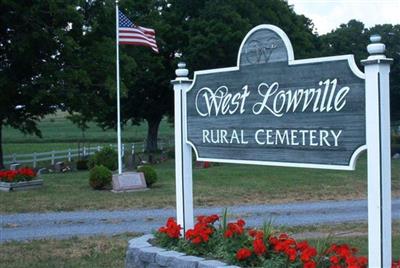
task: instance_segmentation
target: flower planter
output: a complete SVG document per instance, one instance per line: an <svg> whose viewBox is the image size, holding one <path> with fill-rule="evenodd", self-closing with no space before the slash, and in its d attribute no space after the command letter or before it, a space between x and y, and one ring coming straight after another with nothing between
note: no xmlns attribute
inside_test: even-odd
<svg viewBox="0 0 400 268"><path fill-rule="evenodd" d="M0 191L6 191L4 192L15 191L20 191L32 189L37 188L39 188L43 186L43 179L37 178L37 179L29 181L11 182L0 182Z"/></svg>
<svg viewBox="0 0 400 268"><path fill-rule="evenodd" d="M125 267L128 268L143 268L147 267L158 268L215 268L219 267L224 268L240 268L237 266L230 266L222 262L214 260L207 260L203 258L194 256L190 256L180 252L168 250L153 246L148 242L155 237L152 235L145 235L140 237L130 240L126 254Z"/></svg>

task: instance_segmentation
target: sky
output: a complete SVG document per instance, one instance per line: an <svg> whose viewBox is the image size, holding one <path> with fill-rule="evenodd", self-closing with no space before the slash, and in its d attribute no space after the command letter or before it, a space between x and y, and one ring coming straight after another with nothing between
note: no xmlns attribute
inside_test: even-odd
<svg viewBox="0 0 400 268"><path fill-rule="evenodd" d="M353 18L362 22L369 28L377 24L383 24L387 23L394 24L400 24L400 0L319 0L286 0L290 5L294 5L294 11L298 14L302 14L311 19L313 22L318 33L321 35L339 27L339 24L346 23Z"/></svg>

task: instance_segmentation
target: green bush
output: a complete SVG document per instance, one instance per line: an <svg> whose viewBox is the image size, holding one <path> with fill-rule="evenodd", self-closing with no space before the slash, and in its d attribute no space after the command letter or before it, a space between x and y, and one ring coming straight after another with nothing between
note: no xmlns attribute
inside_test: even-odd
<svg viewBox="0 0 400 268"><path fill-rule="evenodd" d="M112 171L117 169L118 165L118 156L116 151L110 147L105 147L100 150L100 151L95 153L90 159L88 164L89 168L93 168L95 166L102 165Z"/></svg>
<svg viewBox="0 0 400 268"><path fill-rule="evenodd" d="M142 166L138 168L138 172L143 172L144 174L147 186L150 187L156 182L158 178L157 179L157 174L155 170L150 166Z"/></svg>
<svg viewBox="0 0 400 268"><path fill-rule="evenodd" d="M110 170L106 167L102 165L101 165L93 167L90 171L89 178L89 183L92 188L96 190L100 190L111 184L112 178L112 174Z"/></svg>
<svg viewBox="0 0 400 268"><path fill-rule="evenodd" d="M88 168L88 160L86 159L79 159L81 160L77 160L76 165L76 169L79 170L87 170Z"/></svg>

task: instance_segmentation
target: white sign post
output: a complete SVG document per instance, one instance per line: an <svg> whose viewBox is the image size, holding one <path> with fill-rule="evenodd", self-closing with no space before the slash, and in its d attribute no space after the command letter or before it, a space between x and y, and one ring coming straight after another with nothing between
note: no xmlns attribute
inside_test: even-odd
<svg viewBox="0 0 400 268"><path fill-rule="evenodd" d="M392 240L391 223L391 178L390 113L389 88L389 78L390 66L392 59L385 58L385 45L380 42L380 36L375 35L370 37L371 43L367 48L370 55L367 60L361 61L365 67L365 72L366 80L365 84L366 96L366 122L367 130L366 137L367 141L368 163L368 231L369 267L391 267L392 257L391 238Z"/></svg>
<svg viewBox="0 0 400 268"><path fill-rule="evenodd" d="M170 82L173 84L174 92L174 109L175 117L174 115L175 138L175 155L176 199L177 221L182 227L184 232L189 229L193 228L193 207L192 172L192 153L190 145L186 142L187 138L186 115L186 92L193 82L187 78L188 72L184 63L179 63L176 72L177 78Z"/></svg>

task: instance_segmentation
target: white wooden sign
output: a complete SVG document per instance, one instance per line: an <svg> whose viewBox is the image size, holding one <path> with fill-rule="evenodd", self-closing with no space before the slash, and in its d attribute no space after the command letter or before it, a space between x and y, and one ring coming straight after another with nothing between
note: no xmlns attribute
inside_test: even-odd
<svg viewBox="0 0 400 268"><path fill-rule="evenodd" d="M368 154L368 217L369 267L391 267L391 183L389 77L391 59L384 57L385 45L381 44L379 36L372 36L368 51L371 55L362 62L365 67L365 74L358 69L352 55L296 60L288 37L281 29L272 25L260 25L251 30L244 39L238 53L237 66L233 67L195 72L194 81L187 79L188 71L183 63L178 64L177 78L173 80L175 101L175 144L177 221L186 230L193 227L192 147L198 159L220 162L353 170L359 153L367 148Z"/></svg>
<svg viewBox="0 0 400 268"><path fill-rule="evenodd" d="M195 72L193 83L186 93L187 142L192 145L198 160L206 161L267 165L353 170L357 157L366 148L365 127L365 87L364 74L357 68L353 55L336 56L301 60L295 60L291 43L285 33L280 29L271 25L262 25L251 30L244 39L240 48L236 67L216 69Z"/></svg>

